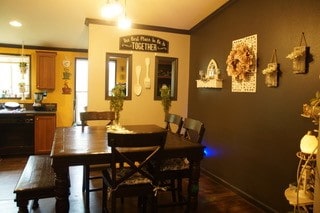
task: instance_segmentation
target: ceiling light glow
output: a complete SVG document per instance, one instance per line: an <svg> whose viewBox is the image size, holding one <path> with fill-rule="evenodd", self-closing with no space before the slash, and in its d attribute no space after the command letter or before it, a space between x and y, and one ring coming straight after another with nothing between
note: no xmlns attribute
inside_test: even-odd
<svg viewBox="0 0 320 213"><path fill-rule="evenodd" d="M9 24L14 27L21 27L22 25L19 21L15 20L11 21L10 20Z"/></svg>
<svg viewBox="0 0 320 213"><path fill-rule="evenodd" d="M102 7L101 12L102 17L109 19L112 19L117 17L123 13L123 6L117 1L115 2L107 3Z"/></svg>
<svg viewBox="0 0 320 213"><path fill-rule="evenodd" d="M122 29L127 29L131 28L131 24L132 25L131 21L128 17L124 16L118 20L118 27Z"/></svg>

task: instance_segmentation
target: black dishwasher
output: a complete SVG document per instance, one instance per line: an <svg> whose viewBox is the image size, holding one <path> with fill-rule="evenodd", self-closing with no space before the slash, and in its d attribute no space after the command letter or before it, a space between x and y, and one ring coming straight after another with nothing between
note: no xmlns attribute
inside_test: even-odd
<svg viewBox="0 0 320 213"><path fill-rule="evenodd" d="M0 156L9 155L29 155L34 153L34 114L18 113L9 113L7 114L0 114Z"/></svg>

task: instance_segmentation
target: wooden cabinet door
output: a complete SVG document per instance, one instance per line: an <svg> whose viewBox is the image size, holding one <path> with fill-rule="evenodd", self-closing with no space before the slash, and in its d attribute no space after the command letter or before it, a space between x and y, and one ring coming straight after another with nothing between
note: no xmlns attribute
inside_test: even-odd
<svg viewBox="0 0 320 213"><path fill-rule="evenodd" d="M35 154L49 154L51 150L53 140L56 126L56 116L54 115L38 115L40 116L35 116Z"/></svg>
<svg viewBox="0 0 320 213"><path fill-rule="evenodd" d="M49 52L37 51L37 66L36 71L37 69L36 76L36 83L37 89L46 89L51 90L55 89L55 64L56 52Z"/></svg>

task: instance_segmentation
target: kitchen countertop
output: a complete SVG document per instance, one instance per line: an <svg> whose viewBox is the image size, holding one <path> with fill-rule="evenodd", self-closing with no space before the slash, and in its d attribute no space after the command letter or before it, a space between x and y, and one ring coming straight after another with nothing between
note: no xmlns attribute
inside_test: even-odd
<svg viewBox="0 0 320 213"><path fill-rule="evenodd" d="M57 110L57 104L55 103L43 103L41 109L42 110L34 110L33 105L32 103L25 103L21 106L24 108L12 109L8 109L4 107L4 103L0 103L1 107L0 108L0 116L13 115L31 115L29 114L36 115L55 115ZM50 107L47 106L51 105L50 106Z"/></svg>
<svg viewBox="0 0 320 213"><path fill-rule="evenodd" d="M40 115L45 115L56 114L56 111L44 111L28 110L9 110L3 109L1 110L0 111L0 116L3 115L23 115L27 114Z"/></svg>

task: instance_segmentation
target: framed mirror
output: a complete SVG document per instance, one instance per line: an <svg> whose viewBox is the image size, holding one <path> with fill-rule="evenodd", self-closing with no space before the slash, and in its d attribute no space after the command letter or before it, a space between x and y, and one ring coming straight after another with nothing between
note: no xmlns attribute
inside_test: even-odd
<svg viewBox="0 0 320 213"><path fill-rule="evenodd" d="M178 60L177 58L167 57L156 56L155 59L155 81L154 86L155 84L154 95L154 100L161 100L160 91L161 87L165 84L166 85L170 88L171 96L171 100L177 100L177 96L178 64Z"/></svg>
<svg viewBox="0 0 320 213"><path fill-rule="evenodd" d="M0 53L0 99L31 99L31 55L22 55L24 56L13 54L4 54Z"/></svg>
<svg viewBox="0 0 320 213"><path fill-rule="evenodd" d="M117 85L121 85L125 88L126 100L131 100L131 88L132 60L132 55L130 54L110 53L106 53L106 70L105 77L106 75L105 86L105 100L109 100L112 95L111 90Z"/></svg>

